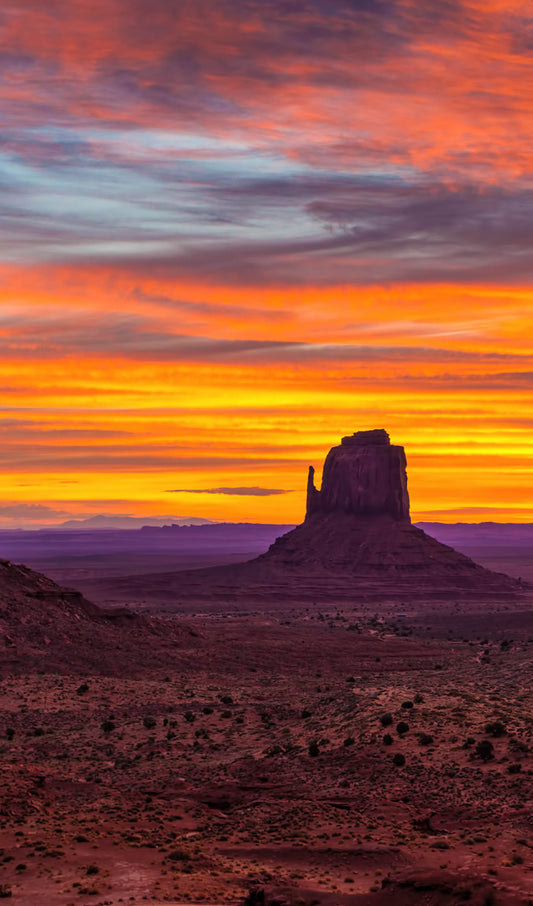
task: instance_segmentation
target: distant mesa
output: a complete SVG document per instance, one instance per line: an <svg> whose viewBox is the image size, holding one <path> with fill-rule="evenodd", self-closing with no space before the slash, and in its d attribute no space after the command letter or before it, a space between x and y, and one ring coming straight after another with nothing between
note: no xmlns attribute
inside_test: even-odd
<svg viewBox="0 0 533 906"><path fill-rule="evenodd" d="M295 600L318 602L322 600L393 600L432 599L468 596L505 598L515 596L525 590L518 580L485 569L466 556L439 542L411 523L404 447L392 444L385 429L355 432L329 451L325 461L320 490L315 485L313 466L309 468L307 487L307 508L304 522L275 541L267 552L245 563L165 574L157 579L149 576L136 578L130 593L151 595L170 602L193 598L203 599ZM131 590L122 583L121 594Z"/></svg>
<svg viewBox="0 0 533 906"><path fill-rule="evenodd" d="M42 527L50 531L66 531L125 530L133 530L149 526L163 527L171 523L182 525L198 525L211 524L211 520L198 517L176 517L168 516L140 517L105 515L98 515L82 519L72 519L59 524Z"/></svg>

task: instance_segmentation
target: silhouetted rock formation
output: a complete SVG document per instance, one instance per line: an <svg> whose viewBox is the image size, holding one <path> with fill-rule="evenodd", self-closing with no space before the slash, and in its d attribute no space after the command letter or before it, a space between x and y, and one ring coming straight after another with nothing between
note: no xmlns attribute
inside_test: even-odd
<svg viewBox="0 0 533 906"><path fill-rule="evenodd" d="M449 599L463 596L509 598L527 589L518 581L483 568L468 557L427 535L410 522L404 447L391 445L386 430L379 430L356 432L330 451L325 461L321 490L315 487L313 466L309 470L307 489L307 513L303 523L277 539L267 552L247 563L116 580L115 586L119 597L128 594L150 596L159 601L177 602L181 599L270 601L375 600ZM113 587L113 580L105 583L108 591Z"/></svg>
<svg viewBox="0 0 533 906"><path fill-rule="evenodd" d="M391 445L388 433L383 428L372 431L361 431L343 438L341 445L331 448L324 465L322 487L318 492L314 485L314 468L310 466L307 496L307 517L316 513L334 513L351 514L364 517L386 515L398 520L410 521L405 454L403 447Z"/></svg>
<svg viewBox="0 0 533 906"><path fill-rule="evenodd" d="M419 587L456 587L459 592L468 589L491 589L511 592L517 589L518 583L506 576L486 570L466 556L439 542L411 524L404 447L390 444L389 435L383 428L370 431L361 431L343 438L341 444L330 449L324 464L321 490L315 487L313 466L309 470L307 493L307 510L304 523L276 540L268 552L250 563L248 567L263 568L268 565L278 573L304 572L306 576L330 576L332 585L338 587L348 582L356 587L364 581L392 588Z"/></svg>

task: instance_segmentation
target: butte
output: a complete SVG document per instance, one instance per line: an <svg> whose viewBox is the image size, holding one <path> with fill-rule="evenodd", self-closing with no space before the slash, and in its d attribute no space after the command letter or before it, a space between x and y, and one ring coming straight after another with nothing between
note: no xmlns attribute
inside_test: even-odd
<svg viewBox="0 0 533 906"><path fill-rule="evenodd" d="M390 444L389 435L384 429L356 432L331 449L326 458L320 491L315 487L313 466L309 468L306 517L303 523L277 539L267 552L246 563L164 574L152 585L149 576L142 577L147 584L142 591L168 601L202 600L279 601L359 601L437 599L453 600L458 597L512 599L526 589L519 581L483 568L468 557L439 542L411 523L404 447Z"/></svg>

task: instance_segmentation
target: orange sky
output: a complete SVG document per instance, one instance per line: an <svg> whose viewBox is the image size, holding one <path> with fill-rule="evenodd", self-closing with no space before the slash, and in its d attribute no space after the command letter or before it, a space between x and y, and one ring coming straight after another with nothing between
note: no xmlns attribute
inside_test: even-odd
<svg viewBox="0 0 533 906"><path fill-rule="evenodd" d="M533 26L526 3L388 0L202 1L177 5L168 1L14 0L0 22L0 48L3 53L0 250L0 527L41 525L103 512L273 522L294 522L302 518L307 465L320 467L329 447L354 430L383 426L406 449L414 518L447 521L533 521L531 410L533 323L533 205L531 149L533 145Z"/></svg>

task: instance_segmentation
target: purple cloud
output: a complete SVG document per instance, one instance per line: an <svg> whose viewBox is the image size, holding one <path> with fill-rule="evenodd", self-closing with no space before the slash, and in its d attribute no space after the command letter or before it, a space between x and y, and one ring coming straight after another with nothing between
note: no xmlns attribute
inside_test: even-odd
<svg viewBox="0 0 533 906"><path fill-rule="evenodd" d="M260 497L293 493L289 490L265 488L259 487L217 487L219 488L199 489L170 489L167 493L181 493L204 494L215 494L243 496L256 496Z"/></svg>

